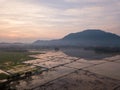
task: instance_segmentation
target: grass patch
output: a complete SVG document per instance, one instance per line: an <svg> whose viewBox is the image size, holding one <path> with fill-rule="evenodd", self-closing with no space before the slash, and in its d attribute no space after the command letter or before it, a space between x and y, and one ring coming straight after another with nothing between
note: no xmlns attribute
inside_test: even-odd
<svg viewBox="0 0 120 90"><path fill-rule="evenodd" d="M0 80L7 79L8 75L4 74L5 73L0 73Z"/></svg>
<svg viewBox="0 0 120 90"><path fill-rule="evenodd" d="M37 58L30 57L29 55L32 55L37 54L39 53L31 52L18 52L12 51L8 52L4 51L0 51L0 69L1 69L5 70L13 67L14 66L16 66L22 64L23 61L32 60Z"/></svg>

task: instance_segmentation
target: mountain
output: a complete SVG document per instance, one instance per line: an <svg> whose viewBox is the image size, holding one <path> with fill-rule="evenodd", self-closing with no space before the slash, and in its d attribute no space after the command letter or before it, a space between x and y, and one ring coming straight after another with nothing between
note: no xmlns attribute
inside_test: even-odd
<svg viewBox="0 0 120 90"><path fill-rule="evenodd" d="M56 40L44 41L38 40L33 43L33 44L37 45L48 46L50 45L51 46L55 45L53 46L114 46L114 47L118 46L116 47L120 46L120 36L117 35L112 33L106 32L102 30L93 29L89 29L87 30L83 30L85 31L74 33L70 33L72 34L67 35L61 39Z"/></svg>
<svg viewBox="0 0 120 90"><path fill-rule="evenodd" d="M119 36L115 34L110 33L102 31L103 30L94 30L88 29L90 30L84 30L86 31L76 33L72 33L64 37L63 40L77 40L75 39L80 40L112 40L110 39L115 40L120 39L120 36Z"/></svg>

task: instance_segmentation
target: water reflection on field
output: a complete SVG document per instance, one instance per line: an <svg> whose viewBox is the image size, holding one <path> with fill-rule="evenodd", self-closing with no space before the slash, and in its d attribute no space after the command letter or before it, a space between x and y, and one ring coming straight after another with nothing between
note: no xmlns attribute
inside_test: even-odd
<svg viewBox="0 0 120 90"><path fill-rule="evenodd" d="M99 53L93 50L89 50L78 48L68 48L66 49L61 49L61 51L67 55L74 57L82 58L88 60L100 60L108 57L112 57L118 55L118 53L113 53L115 54L111 53Z"/></svg>
<svg viewBox="0 0 120 90"><path fill-rule="evenodd" d="M10 86L16 89L21 90L59 90L61 89L56 89L54 88L59 88L60 84L59 86L59 79L62 78L63 80L61 84L62 85L60 88L64 86L64 84L66 81L70 83L66 83L67 87L72 88L71 90L75 90L74 89L72 85L75 84L77 85L79 89L76 90L80 90L80 88L83 88L82 90L94 90L92 89L88 89L88 88L93 88L94 85L96 85L96 88L103 88L100 90L105 90L103 87L107 88L106 90L114 90L109 88L111 88L111 84L113 89L119 82L120 77L120 73L116 73L120 67L120 65L118 62L120 58L120 55L114 54L97 53L91 50L87 50L76 48L67 48L65 49L61 49L58 51L51 50L49 51L44 51L43 50L44 54L32 55L32 57L36 57L37 59L24 62L26 64L28 64L32 66L37 66L46 68L46 71L31 76L25 79L16 81L11 83L10 82ZM48 82L53 82L54 87L50 88L52 89L46 87L49 87L44 85L46 85L50 83ZM41 86L46 86L43 88L47 88L45 89L41 89L40 85ZM83 85L85 87L79 87L79 85ZM58 81L56 82L58 83L54 83L54 80ZM70 90L64 88L64 89L61 90ZM105 76L110 77L110 78L103 77ZM115 62L111 62L112 59ZM99 76L99 74L102 75L104 76L100 76ZM70 82L69 81L69 80L74 80ZM75 73L76 71L80 73ZM97 81L99 83L96 83L96 79ZM84 89L86 86L87 88L87 89ZM94 74L97 73L98 73L98 75ZM93 80L92 84L91 81L91 80ZM79 83L76 81L80 81ZM73 74L73 75L71 74L72 72ZM66 77L66 78L63 77L67 76ZM93 75L92 77L90 76ZM119 80L114 80L117 79ZM40 52L42 52L41 50ZM89 70L89 74L88 72ZM106 86L107 83L107 87ZM57 84L58 86L56 86ZM75 76L77 77L74 77ZM112 78L114 79L111 79Z"/></svg>

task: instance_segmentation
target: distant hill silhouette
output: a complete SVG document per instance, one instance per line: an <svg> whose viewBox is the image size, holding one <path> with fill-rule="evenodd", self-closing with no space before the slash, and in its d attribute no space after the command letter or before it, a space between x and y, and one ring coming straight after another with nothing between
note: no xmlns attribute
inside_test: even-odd
<svg viewBox="0 0 120 90"><path fill-rule="evenodd" d="M92 29L87 29L89 30L85 30L81 32L73 33L70 34L66 36L61 39L56 40L44 41L38 40L33 43L34 45L38 45L45 46L43 45L48 46L54 46L52 45L57 46L68 46L66 45L71 46L108 46L117 47L115 46L119 47L120 45L120 36L117 35L112 33L106 32L102 30Z"/></svg>

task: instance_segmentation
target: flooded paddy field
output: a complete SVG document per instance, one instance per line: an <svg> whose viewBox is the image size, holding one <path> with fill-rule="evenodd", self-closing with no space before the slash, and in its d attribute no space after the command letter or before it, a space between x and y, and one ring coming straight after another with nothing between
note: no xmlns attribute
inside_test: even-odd
<svg viewBox="0 0 120 90"><path fill-rule="evenodd" d="M88 51L81 49L62 49L58 51L50 50L45 51L47 50L41 51L45 53L44 54L40 54L32 55L31 56L37 59L24 61L22 63L27 66L23 69L21 68L20 70L24 71L31 70L31 72L34 72L34 69L33 70L33 71L29 68L35 68L38 72L34 74L33 74L28 77L10 82L8 87L12 90L14 89L15 90L120 90L120 71L119 73L120 67L120 55L118 54L108 54L102 53L102 54L89 50ZM17 70L15 71L20 71L18 70ZM43 70L42 71L42 72L39 71Z"/></svg>

